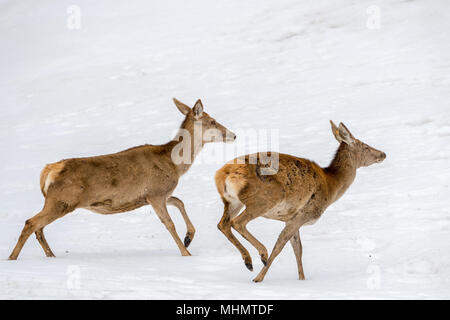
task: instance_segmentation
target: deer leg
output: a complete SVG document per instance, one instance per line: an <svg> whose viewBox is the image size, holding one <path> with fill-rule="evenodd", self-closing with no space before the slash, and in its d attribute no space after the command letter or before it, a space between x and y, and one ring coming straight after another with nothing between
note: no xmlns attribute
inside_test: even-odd
<svg viewBox="0 0 450 320"><path fill-rule="evenodd" d="M74 210L76 207L70 207L67 203L60 201L47 201L42 211L33 217L27 220L21 234L15 247L9 257L10 260L16 260L22 249L25 243L29 237L32 233L37 232L38 240L40 239L38 235L42 233L42 238L47 246L48 249L50 250L46 242L42 232L39 234L39 231L52 222L57 219ZM42 244L40 240L40 242L47 254L46 248Z"/></svg>
<svg viewBox="0 0 450 320"><path fill-rule="evenodd" d="M250 271L253 271L252 259L248 251L239 241L233 234L231 228L231 219L242 209L243 205L239 203L232 204L224 199L224 213L218 225L219 230L224 234L227 238L240 252L246 266Z"/></svg>
<svg viewBox="0 0 450 320"><path fill-rule="evenodd" d="M154 209L162 223L163 223L175 241L183 257L184 256L189 256L191 255L182 242L179 237L176 231L175 225L171 219L166 206L166 199L160 199L156 200L148 200Z"/></svg>
<svg viewBox="0 0 450 320"><path fill-rule="evenodd" d="M43 231L44 228L41 228L35 232L36 236L37 239L44 251L47 257L55 257L55 256L51 250L45 238Z"/></svg>
<svg viewBox="0 0 450 320"><path fill-rule="evenodd" d="M295 254L297 263L299 280L305 280L302 263L302 246L299 231L298 229L297 231L294 235L290 240L293 250Z"/></svg>
<svg viewBox="0 0 450 320"><path fill-rule="evenodd" d="M260 255L262 263L265 265L267 264L268 255L266 247L259 241L247 230L246 225L252 220L260 216L252 207L247 206L245 210L237 217L231 221L232 227L237 231L248 241L257 249Z"/></svg>
<svg viewBox="0 0 450 320"><path fill-rule="evenodd" d="M257 282L261 282L264 278L272 263L281 251L285 245L292 237L295 233L300 227L302 223L302 217L300 216L286 223L285 227L280 234L276 243L270 255L266 265L262 269L255 279L252 281Z"/></svg>
<svg viewBox="0 0 450 320"><path fill-rule="evenodd" d="M184 203L178 198L172 196L168 198L167 203L169 205L175 206L180 212L186 224L187 230L187 232L184 241L184 246L187 248L190 244L195 234L195 229L187 214L185 210Z"/></svg>

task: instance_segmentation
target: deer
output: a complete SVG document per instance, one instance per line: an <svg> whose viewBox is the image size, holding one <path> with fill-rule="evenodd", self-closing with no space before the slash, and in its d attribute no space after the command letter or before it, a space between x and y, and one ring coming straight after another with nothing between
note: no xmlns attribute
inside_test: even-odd
<svg viewBox="0 0 450 320"><path fill-rule="evenodd" d="M112 214L130 211L146 205L151 205L159 218L171 235L183 256L191 256L187 248L195 235L195 229L186 212L184 204L179 198L172 196L181 176L189 170L193 161L206 143L215 142L233 142L237 136L205 112L202 103L199 98L192 108L173 97L173 101L178 109L185 117L175 138L163 145L145 145L134 147L118 153L82 158L73 158L46 165L40 174L40 187L45 200L43 209L37 214L26 221L16 245L9 257L10 260L16 260L25 243L31 234L35 233L37 239L47 257L55 257L46 240L43 230L47 225L80 207L95 213L104 214ZM176 207L180 212L186 224L187 232L183 243L180 239L168 213L167 204Z"/></svg>
<svg viewBox="0 0 450 320"><path fill-rule="evenodd" d="M224 213L218 225L219 229L234 246L238 249L247 268L253 272L252 260L248 251L239 241L232 232L232 228L257 249L264 266L253 281L262 282L274 260L279 254L289 240L291 244L296 258L299 281L305 279L302 261L302 247L299 230L301 226L314 224L329 206L340 198L353 182L358 168L370 166L375 163L380 163L386 158L386 154L370 146L355 138L342 122L338 127L330 120L333 135L340 144L333 159L328 167L323 168L312 161L286 154L277 154L277 158L271 153L259 153L242 156L228 162L216 172L215 178L216 186L224 205ZM259 217L281 221L285 223L269 257L264 245L253 236L247 229L247 223ZM266 160L267 154L272 159L279 159L275 166L272 160L269 168Z"/></svg>

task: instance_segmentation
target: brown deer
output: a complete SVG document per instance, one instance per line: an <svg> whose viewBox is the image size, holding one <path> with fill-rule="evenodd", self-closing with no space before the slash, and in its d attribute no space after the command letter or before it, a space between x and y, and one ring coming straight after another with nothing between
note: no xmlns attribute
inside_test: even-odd
<svg viewBox="0 0 450 320"><path fill-rule="evenodd" d="M109 214L125 212L150 204L175 241L182 255L189 256L187 248L194 236L195 230L185 210L183 202L172 195L180 177L188 171L194 159L206 142L233 142L237 136L204 112L201 100L197 101L192 109L174 98L174 103L185 118L176 137L165 145L145 145L132 148L118 153L93 157L69 159L47 165L41 173L40 182L42 192L45 198L45 205L41 212L27 220L16 245L9 258L15 260L30 235L34 232L47 257L55 257L44 236L43 230L45 226L78 208L84 208L100 214ZM187 233L183 244L167 211L167 204L178 208L186 224Z"/></svg>
<svg viewBox="0 0 450 320"><path fill-rule="evenodd" d="M367 145L354 137L342 122L338 127L330 120L333 133L340 145L330 165L326 168L322 168L312 161L284 154L278 154L278 164L271 167L276 169L276 173L269 175L262 174L262 169L267 167L262 154L253 154L237 158L229 162L217 171L215 178L216 185L224 204L224 213L219 223L218 227L228 239L240 252L247 268L253 272L252 259L248 252L231 231L232 227L258 250L264 265L263 269L253 281L258 282L263 280L271 264L290 239L296 257L299 279L304 280L304 274L302 264L302 248L299 231L300 226L315 223L320 217L327 207L340 198L355 179L357 168L381 162L386 158L386 154ZM278 238L269 258L266 248L246 228L247 224L252 220L260 216L285 222L285 226ZM240 210L245 206L245 210L239 215ZM274 158L272 153L269 157Z"/></svg>

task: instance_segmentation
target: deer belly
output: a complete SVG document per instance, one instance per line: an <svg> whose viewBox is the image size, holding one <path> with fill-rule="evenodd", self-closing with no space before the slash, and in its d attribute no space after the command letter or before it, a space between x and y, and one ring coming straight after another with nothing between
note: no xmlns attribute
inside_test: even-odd
<svg viewBox="0 0 450 320"><path fill-rule="evenodd" d="M108 199L91 203L86 209L87 209L96 213L105 214L111 214L125 212L133 210L148 204L144 196L139 198L124 202L120 201L115 201Z"/></svg>
<svg viewBox="0 0 450 320"><path fill-rule="evenodd" d="M284 201L277 205L272 208L263 215L263 217L270 219L283 221L287 221L291 219L295 216L297 212L288 202Z"/></svg>

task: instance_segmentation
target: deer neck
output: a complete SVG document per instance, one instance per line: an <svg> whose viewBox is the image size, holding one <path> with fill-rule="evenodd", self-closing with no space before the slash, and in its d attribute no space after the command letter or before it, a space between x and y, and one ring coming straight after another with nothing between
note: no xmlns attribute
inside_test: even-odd
<svg viewBox="0 0 450 320"><path fill-rule="evenodd" d="M175 166L179 175L180 176L187 172L192 165L195 159L202 149L204 144L202 138L201 127L195 129L195 124L193 120L189 118L189 114L181 125L177 134L169 143L169 148L171 159Z"/></svg>
<svg viewBox="0 0 450 320"><path fill-rule="evenodd" d="M331 201L333 202L339 199L353 182L355 178L356 174L357 164L357 160L355 154L350 150L349 146L345 143L341 143L336 153L334 158L329 166L324 170L327 174L328 189L331 197Z"/></svg>

